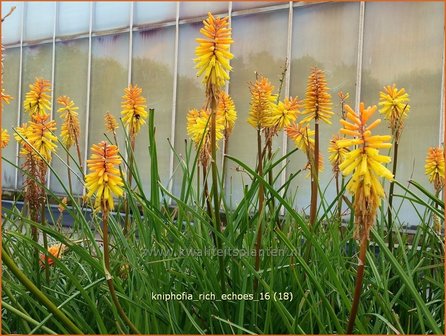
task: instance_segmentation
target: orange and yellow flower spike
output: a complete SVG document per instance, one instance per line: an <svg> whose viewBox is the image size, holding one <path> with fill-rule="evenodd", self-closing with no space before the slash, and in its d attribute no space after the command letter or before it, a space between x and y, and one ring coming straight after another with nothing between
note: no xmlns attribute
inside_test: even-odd
<svg viewBox="0 0 446 336"><path fill-rule="evenodd" d="M123 117L123 121L125 125L129 127L129 131L131 135L137 134L140 130L142 125L144 125L148 116L148 112L146 110L146 99L142 95L142 89L136 85L129 85L129 87L125 88L124 91L125 94L122 97L122 101L121 105L122 109L121 113Z"/></svg>
<svg viewBox="0 0 446 336"><path fill-rule="evenodd" d="M51 91L51 85L49 81L41 78L37 78L33 84L29 85L30 89L26 94L25 100L23 104L24 110L30 114L32 118L38 115L42 116L43 115L50 111L51 107L50 97L48 93Z"/></svg>
<svg viewBox="0 0 446 336"><path fill-rule="evenodd" d="M60 113L60 117L63 119L63 123L61 127L61 135L63 144L69 149L73 145L78 141L80 134L80 124L77 111L79 109L75 105L73 101L67 96L58 97L57 102L63 106L56 111Z"/></svg>
<svg viewBox="0 0 446 336"><path fill-rule="evenodd" d="M379 154L379 149L391 147L391 136L372 135L371 130L377 126L382 120L378 119L371 123L367 124L370 118L377 110L376 106L365 108L364 103L360 103L360 108L359 115L356 115L349 105L345 105L346 115L347 120L339 120L343 126L341 133L354 137L351 139L343 139L337 141L337 145L342 148L355 147L351 151L346 154L344 161L338 166L344 176L352 174L352 177L347 185L347 190L355 196L354 203L356 229L355 234L356 238L360 239L365 234L368 239L369 232L374 223L377 211L385 194L379 178L383 177L389 180L393 180L393 175L383 164L391 161L389 156Z"/></svg>
<svg viewBox="0 0 446 336"><path fill-rule="evenodd" d="M391 129L393 134L398 138L404 125L404 121L407 117L408 113L410 109L409 100L409 96L406 92L404 88L398 89L394 83L391 87L390 85L384 87L384 91L380 91L379 112L384 115L385 119L389 121L389 126Z"/></svg>
<svg viewBox="0 0 446 336"><path fill-rule="evenodd" d="M277 108L273 109L271 115L267 119L266 125L272 125L277 131L285 128L289 126L296 121L298 114L300 113L299 108L301 107L301 103L298 99L298 97L289 97L282 101L277 104Z"/></svg>
<svg viewBox="0 0 446 336"><path fill-rule="evenodd" d="M210 138L210 120L211 114L209 110L200 109L202 110L193 109L188 112L187 118L187 134L198 147L203 138L203 144L207 143ZM223 137L224 125L225 120L220 115L217 119L216 137L216 141L220 141Z"/></svg>
<svg viewBox="0 0 446 336"><path fill-rule="evenodd" d="M28 141L40 154L47 162L51 162L52 157L52 153L56 150L57 146L57 137L53 134L56 130L56 122L53 120L48 120L50 116L45 113L43 114L36 114L34 117L34 121L31 121L25 131L26 137ZM40 156L37 157L41 160Z"/></svg>
<svg viewBox="0 0 446 336"><path fill-rule="evenodd" d="M339 171L339 166L344 160L348 151L348 149L344 147L340 147L338 144L338 141L344 139L339 134L335 134L330 140L328 148L329 158L334 173L338 173Z"/></svg>
<svg viewBox="0 0 446 336"><path fill-rule="evenodd" d="M445 156L444 149L440 147L429 147L425 162L425 173L429 180L434 186L437 193L444 187L445 181Z"/></svg>
<svg viewBox="0 0 446 336"><path fill-rule="evenodd" d="M277 95L273 94L274 87L269 80L265 77L261 76L256 81L256 82L250 85L251 98L250 105L249 115L247 120L249 124L255 128L261 129L267 127L273 126L270 119L273 114L275 114L275 109L277 109L277 105L275 103L277 99Z"/></svg>
<svg viewBox="0 0 446 336"><path fill-rule="evenodd" d="M224 132L226 139L230 135L237 119L237 114L234 103L232 99L228 94L223 91L221 91L218 96L217 113L217 119L223 118L224 122Z"/></svg>
<svg viewBox="0 0 446 336"><path fill-rule="evenodd" d="M104 123L106 131L114 133L118 127L118 124L115 117L109 112L106 112L104 116Z"/></svg>
<svg viewBox="0 0 446 336"><path fill-rule="evenodd" d="M207 19L203 21L204 27L200 29L200 33L205 37L195 39L199 44L196 48L195 53L196 57L194 61L198 70L197 77L199 77L204 74L203 81L204 84L211 84L220 87L224 86L226 81L229 80L229 76L227 72L233 70L229 63L233 56L230 52L230 46L233 42L231 35L231 28L228 27L229 23L229 17L221 18L215 17L209 12Z"/></svg>
<svg viewBox="0 0 446 336"><path fill-rule="evenodd" d="M332 109L331 95L329 93L329 89L326 81L324 72L317 68L313 68L309 77L304 101L304 107L302 123L308 123L314 120L322 120L330 125L331 123L330 119L333 114Z"/></svg>
<svg viewBox="0 0 446 336"><path fill-rule="evenodd" d="M96 198L94 206L96 209L100 208L103 210L110 210L114 209L113 195L119 197L123 195L123 182L117 167L122 161L118 153L118 147L114 145L111 145L104 141L103 141L98 144L94 144L91 148L92 153L87 163L90 173L86 175L85 179L88 192L86 197L92 197L94 194Z"/></svg>
<svg viewBox="0 0 446 336"><path fill-rule="evenodd" d="M48 247L48 253L53 256L53 258L49 257L47 258L47 262L49 266L53 265L55 262L54 258L60 259L65 251L67 247L61 243ZM45 261L46 257L42 252L40 255L40 265L43 269L45 266Z"/></svg>
<svg viewBox="0 0 446 336"><path fill-rule="evenodd" d="M9 134L7 130L8 129L1 129L1 135L0 144L0 148L4 148L8 145L10 138Z"/></svg>

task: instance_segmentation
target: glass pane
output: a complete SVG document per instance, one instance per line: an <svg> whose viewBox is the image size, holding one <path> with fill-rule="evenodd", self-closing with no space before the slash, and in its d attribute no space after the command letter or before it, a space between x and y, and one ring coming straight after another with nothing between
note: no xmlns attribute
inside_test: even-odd
<svg viewBox="0 0 446 336"><path fill-rule="evenodd" d="M19 70L20 50L18 47L4 50L3 87L7 94L11 95L13 99L9 105L4 103L2 103L3 110L1 115L2 119L2 128L7 129L10 136L10 141L7 147L2 150L2 156L15 164L16 158L16 142L13 137L14 132L12 128L17 126L18 100ZM16 168L12 166L4 161L2 161L2 188L14 188Z"/></svg>
<svg viewBox="0 0 446 336"><path fill-rule="evenodd" d="M137 25L152 23L171 21L176 20L176 2L135 2L134 6L134 24Z"/></svg>
<svg viewBox="0 0 446 336"><path fill-rule="evenodd" d="M410 96L410 103L411 107L399 147L399 155L396 179L404 183L410 179L414 179L427 188L431 188L424 174L424 161L428 147L437 145L439 136L441 80L443 46L444 4L431 2L415 3L398 3L366 3L365 26L361 99L368 105L377 104L379 100L379 93L385 85L396 84L399 88L404 87ZM418 218L413 208L406 202L398 215L401 221L411 224L418 224ZM389 134L389 129L384 121L376 133ZM389 32L396 37L389 42Z"/></svg>
<svg viewBox="0 0 446 336"><path fill-rule="evenodd" d="M57 102L58 97L64 95L69 96L79 108L78 110L80 122L80 137L79 142L82 161L85 161L83 156L85 145L86 115L88 62L88 39L81 39L68 42L60 42L56 44L55 76L54 95L54 111L61 107ZM57 174L62 180L65 186L68 187L67 167L65 163L67 159L67 155L59 144L58 153L64 162L61 162L58 158L54 158L52 164ZM82 192L83 183L77 179L75 174L82 176L76 167L76 165L70 158L70 165L74 172L70 174L74 193L81 194ZM50 188L57 193L63 193L65 192L56 177L52 173ZM54 113L58 129L56 132L59 137L62 123L59 113L55 112ZM78 161L76 146L73 146L70 151L73 157Z"/></svg>
<svg viewBox="0 0 446 336"><path fill-rule="evenodd" d="M54 26L55 12L56 2L36 2L32 1L26 2L25 21L25 29L24 40L28 41L51 38L53 37Z"/></svg>
<svg viewBox="0 0 446 336"><path fill-rule="evenodd" d="M36 78L43 78L50 81L51 80L52 46L51 42L46 44L24 47L23 50L23 58L22 81L22 101L19 103L22 105L26 94L29 90L29 86L34 82ZM22 110L21 122L29 122L29 115ZM23 181L22 174L19 174L19 185L20 187Z"/></svg>
<svg viewBox="0 0 446 336"><path fill-rule="evenodd" d="M175 133L175 150L184 157L185 151L185 140L188 139L186 127L186 117L189 110L193 108L200 108L204 103L204 89L200 79L196 77L196 72L195 65L193 61L195 57L194 51L196 46L195 39L200 35L199 31L202 26L201 22L196 23L180 25L179 38L178 74L176 116ZM178 195L180 191L182 175L179 168L175 175L173 192ZM175 158L174 165L179 164ZM188 140L188 144L191 142Z"/></svg>
<svg viewBox="0 0 446 336"><path fill-rule="evenodd" d="M304 99L308 76L313 66L317 66L325 71L325 73L333 104L332 126L322 122L320 128L320 149L324 162L324 169L319 176L321 188L325 188L330 183L330 187L325 193L327 200L333 199L336 194L335 184L331 180L333 176L332 170L328 159L328 144L331 137L339 131L340 106L338 96L339 91L350 92L349 104L354 106L355 96L357 57L357 45L359 21L359 3L333 3L307 7L294 7L293 20L292 59L291 63L290 95ZM310 202L310 180L306 171L300 173L294 180L290 190L300 189L296 194L295 204L298 209L306 208ZM287 176L304 168L307 162L306 156L302 151L298 151L291 156L287 171ZM293 141L288 140L288 152L296 148ZM314 122L310 127L314 130ZM324 22L323 26L319 22Z"/></svg>
<svg viewBox="0 0 446 336"><path fill-rule="evenodd" d="M250 97L249 84L255 81L255 72L268 77L277 90L279 85L280 76L282 72L286 57L287 42L288 10L281 10L274 12L257 14L246 16L234 17L232 21L232 27L234 43L230 51L235 55L232 61L233 71L231 75L230 94L233 98L238 114L238 118L233 132L229 140L228 153L233 156L241 159L251 167L255 167L257 150L256 131L252 126L247 123ZM226 195L231 199L234 207L243 197L242 186L247 183L245 174L236 170L236 165L228 161ZM278 149L281 139L275 138L274 143L274 150ZM258 36L262 36L262 40L268 43L259 43Z"/></svg>
<svg viewBox="0 0 446 336"><path fill-rule="evenodd" d="M232 10L234 11L246 9L264 7L270 6L279 5L282 3L290 3L287 1L282 1L284 2L278 1L273 2L269 1L233 1L232 6Z"/></svg>
<svg viewBox="0 0 446 336"><path fill-rule="evenodd" d="M130 20L130 2L95 2L94 9L94 19L93 30L98 31L119 28L128 27Z"/></svg>
<svg viewBox="0 0 446 336"><path fill-rule="evenodd" d="M167 186L169 177L169 161L171 149L166 138L171 138L171 126L172 104L173 94L172 90L173 80L175 36L175 27L158 29L138 32L133 35L133 53L132 82L143 88L143 96L148 99L148 107L155 109L155 117L156 137L159 171L161 180L163 185ZM136 157L141 174L145 190L149 193L149 187L150 175L145 173L150 171L150 158L147 150L148 144L148 134L144 129L138 137L137 146Z"/></svg>
<svg viewBox="0 0 446 336"><path fill-rule="evenodd" d="M124 149L124 136L121 124L119 122L121 107L121 99L124 89L128 84L128 66L129 68L128 55L129 37L127 33L117 35L93 38L92 49L92 73L91 82L89 132L89 137L88 146L106 140L104 125L104 115L107 111L114 115L118 121L119 127L117 131L118 137L119 147Z"/></svg>
<svg viewBox="0 0 446 336"><path fill-rule="evenodd" d="M22 15L23 9L23 3L19 2L6 2L2 2L1 11L2 9L1 17L3 18L10 10L14 5L16 8L12 14L6 18L2 25L2 43L6 45L7 44L17 43L20 42L21 26Z"/></svg>
<svg viewBox="0 0 446 336"><path fill-rule="evenodd" d="M90 2L60 2L59 5L58 16L59 14L57 32L58 36L64 35L68 35L82 33L88 33L89 29L90 15Z"/></svg>
<svg viewBox="0 0 446 336"><path fill-rule="evenodd" d="M199 2L195 1L191 1L189 2L182 2L180 5L180 19L184 19L203 16L207 16L208 12L210 12L213 14L226 14L227 16L228 10L228 2L214 1Z"/></svg>

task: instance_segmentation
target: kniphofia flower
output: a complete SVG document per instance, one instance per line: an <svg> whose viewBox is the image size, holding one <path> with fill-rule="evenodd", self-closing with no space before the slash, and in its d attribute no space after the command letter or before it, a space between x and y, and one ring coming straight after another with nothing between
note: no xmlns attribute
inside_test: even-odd
<svg viewBox="0 0 446 336"><path fill-rule="evenodd" d="M439 147L430 147L427 154L425 164L425 173L429 180L429 182L433 183L434 187L437 192L443 188L445 181L445 156L443 148Z"/></svg>
<svg viewBox="0 0 446 336"><path fill-rule="evenodd" d="M48 93L51 91L51 85L49 81L41 78L37 78L34 83L30 85L30 91L27 92L25 100L23 106L26 112L30 113L31 117L35 117L37 115L43 115L47 113L51 108L50 97Z"/></svg>
<svg viewBox="0 0 446 336"><path fill-rule="evenodd" d="M315 131L310 129L308 126L305 126L300 123L293 123L285 129L288 136L291 140L293 140L297 148L298 148L306 153L309 152L314 144L314 139Z"/></svg>
<svg viewBox="0 0 446 336"><path fill-rule="evenodd" d="M55 262L54 258L55 258L59 259L65 251L66 249L66 245L59 243L48 247L48 253L54 257L48 257L47 260L49 266L53 265ZM45 254L41 253L40 256L40 265L42 268L45 267L45 261L46 257Z"/></svg>
<svg viewBox="0 0 446 336"><path fill-rule="evenodd" d="M73 145L78 141L80 134L80 124L77 111L79 109L75 105L73 101L67 96L62 96L57 99L57 101L62 107L57 110L60 114L60 116L63 120L61 128L61 135L63 144L69 149Z"/></svg>
<svg viewBox="0 0 446 336"><path fill-rule="evenodd" d="M106 131L114 133L118 127L118 124L115 117L109 112L106 112L104 116L104 122Z"/></svg>
<svg viewBox="0 0 446 336"><path fill-rule="evenodd" d="M189 111L187 118L187 133L194 143L196 147L200 152L200 160L203 165L207 166L211 157L210 147L211 143L211 131L210 127L211 115L211 111L202 109L201 110L193 109ZM216 123L216 143L224 137L224 118L218 115L217 114Z"/></svg>
<svg viewBox="0 0 446 336"><path fill-rule="evenodd" d="M1 99L3 103L9 104L12 99L13 99L11 95L6 94L4 89L2 89L0 95L1 95Z"/></svg>
<svg viewBox="0 0 446 336"><path fill-rule="evenodd" d="M277 109L277 105L275 103L277 99L277 95L273 94L274 87L269 80L265 77L261 76L256 81L256 82L250 85L250 91L251 95L249 115L247 122L255 128L273 127L270 117L275 113L275 109Z"/></svg>
<svg viewBox="0 0 446 336"><path fill-rule="evenodd" d="M309 77L308 78L307 87L304 102L304 107L302 123L308 123L312 120L322 120L330 125L331 123L330 119L333 114L332 109L331 95L329 93L329 89L326 81L324 72L317 68L313 68Z"/></svg>
<svg viewBox="0 0 446 336"><path fill-rule="evenodd" d="M267 119L266 125L273 125L269 127L275 127L277 131L283 129L286 127L291 125L297 118L298 113L300 113L299 108L301 107L301 103L297 97L291 97L284 100L285 101L281 101L277 104L277 108L272 109L271 115Z"/></svg>
<svg viewBox="0 0 446 336"><path fill-rule="evenodd" d="M123 121L125 125L129 127L130 134L133 135L137 134L140 130L141 126L145 124L148 114L146 110L146 99L142 95L142 89L136 85L129 85L129 87L125 88L124 91L125 94L122 97L122 101L121 105L122 109L121 113L123 117Z"/></svg>
<svg viewBox="0 0 446 336"><path fill-rule="evenodd" d="M343 161L344 160L347 153L348 153L348 149L344 147L340 147L338 144L338 141L344 139L339 134L335 134L330 140L328 148L329 158L334 173L339 173L339 166Z"/></svg>
<svg viewBox="0 0 446 336"><path fill-rule="evenodd" d="M385 119L389 121L389 126L396 137L399 137L401 131L404 125L404 121L407 117L407 115L410 109L409 100L409 96L406 92L404 88L398 89L394 83L391 87L390 85L384 87L384 91L380 91L380 98L379 105L380 107L379 112L384 115Z"/></svg>
<svg viewBox="0 0 446 336"><path fill-rule="evenodd" d="M203 83L216 85L218 87L222 87L229 78L227 71L231 71L232 68L229 62L233 57L229 50L233 41L231 37L231 30L228 26L229 17L221 18L215 17L210 13L208 13L208 18L203 21L204 27L200 29L200 33L205 37L195 39L200 44L196 47L195 54L197 57L193 60L196 64L196 69L198 69L197 76L198 77L204 74Z"/></svg>
<svg viewBox="0 0 446 336"><path fill-rule="evenodd" d="M365 108L363 103L361 103L358 117L349 105L345 105L347 120L339 120L343 126L341 133L354 137L353 139L345 139L337 141L338 146L343 148L356 147L345 155L345 160L338 166L344 176L352 174L351 178L347 185L347 190L355 196L354 202L355 218L355 236L359 239L365 234L368 239L369 232L374 223L377 210L381 204L381 200L384 196L384 191L379 179L383 177L389 180L393 180L393 175L383 164L391 161L389 156L379 154L379 149L391 147L391 136L372 135L371 130L377 126L382 120L378 119L368 125L367 123L372 115L376 112L377 108L376 106Z"/></svg>
<svg viewBox="0 0 446 336"><path fill-rule="evenodd" d="M224 131L225 137L228 137L231 133L237 119L237 114L234 103L232 99L228 94L223 91L221 91L218 96L217 114L217 118L219 117L223 118L224 122Z"/></svg>
<svg viewBox="0 0 446 336"><path fill-rule="evenodd" d="M10 138L9 134L7 130L8 129L1 129L1 135L0 144L0 148L4 148L8 145Z"/></svg>
<svg viewBox="0 0 446 336"><path fill-rule="evenodd" d="M92 197L94 194L96 198L94 206L96 208L100 208L104 211L114 209L113 195L118 197L123 195L123 182L117 167L122 161L118 153L118 147L114 145L111 145L104 141L103 141L98 144L94 144L91 148L92 153L87 163L90 173L86 175L85 179L88 192L86 197Z"/></svg>
<svg viewBox="0 0 446 336"><path fill-rule="evenodd" d="M188 112L187 118L187 132L189 136L197 146L203 141L203 143L207 143L210 137L210 125L211 111L202 109L201 110L193 109ZM223 138L224 124L224 120L221 116L217 115L216 124L217 124L216 131L216 140L217 142Z"/></svg>
<svg viewBox="0 0 446 336"><path fill-rule="evenodd" d="M56 130L56 122L53 120L49 120L49 115L45 114L36 114L34 117L34 121L31 121L26 129L26 137L28 141L40 154L47 162L51 162L52 154L57 148L57 137L53 134Z"/></svg>

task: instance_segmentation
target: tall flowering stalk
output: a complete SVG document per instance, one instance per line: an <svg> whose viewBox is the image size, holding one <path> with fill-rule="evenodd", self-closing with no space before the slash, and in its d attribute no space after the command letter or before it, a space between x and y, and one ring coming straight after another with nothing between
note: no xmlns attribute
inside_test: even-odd
<svg viewBox="0 0 446 336"><path fill-rule="evenodd" d="M116 131L118 127L119 127L116 119L110 112L106 112L104 116L104 123L106 132L109 132L113 134L113 138L115 142L115 145L117 145L117 138Z"/></svg>
<svg viewBox="0 0 446 336"><path fill-rule="evenodd" d="M79 109L75 105L73 101L67 96L61 96L57 98L58 104L63 106L56 111L60 113L60 116L63 121L61 128L61 134L62 142L67 149L67 165L68 177L70 193L72 193L72 186L71 175L70 160L69 149L74 145L76 146L77 154L81 171L83 171L82 167L82 163L79 143L80 129L80 124L77 111Z"/></svg>
<svg viewBox="0 0 446 336"><path fill-rule="evenodd" d="M441 191L444 187L445 183L445 155L443 147L430 147L428 150L425 162L425 173L429 180L429 182L433 184L436 196L439 197ZM438 217L434 213L434 229L437 233L441 233L441 223Z"/></svg>
<svg viewBox="0 0 446 336"><path fill-rule="evenodd" d="M86 161L89 171L85 178L87 190L87 197L95 197L94 207L102 212L104 252L104 262L106 279L110 294L114 304L120 316L133 332L139 334L139 332L132 322L128 318L119 302L118 298L116 294L111 273L109 248L108 225L109 212L114 209L114 203L113 196L121 197L124 193L122 188L124 185L118 167L122 161L119 155L119 151L117 146L111 145L104 141L94 145L91 148L92 153L90 159Z"/></svg>
<svg viewBox="0 0 446 336"><path fill-rule="evenodd" d="M393 149L393 163L392 172L395 177L396 171L398 159L399 142L410 107L409 102L409 97L404 88L398 89L395 84L384 87L384 90L380 92L379 111L387 121L392 134L394 142ZM394 182L390 182L387 213L387 225L389 249L393 250L393 237L392 233L393 221L393 216L392 212L393 208L393 204Z"/></svg>
<svg viewBox="0 0 446 336"><path fill-rule="evenodd" d="M124 94L122 97L121 110L122 119L124 124L127 128L130 140L129 167L127 176L127 180L130 189L132 186L132 175L134 160L134 153L136 141L136 135L140 132L141 128L146 122L148 116L147 107L147 100L142 95L142 89L136 85L130 85L124 89ZM125 233L129 232L130 228L129 209L127 196L125 203Z"/></svg>
<svg viewBox="0 0 446 336"><path fill-rule="evenodd" d="M45 205L46 199L44 188L48 171L48 166L51 162L52 156L57 147L57 137L53 134L56 130L56 124L54 120L50 120L48 113L51 108L50 97L51 87L50 82L44 79L37 78L34 83L30 85L30 91L27 92L25 100L23 104L25 111L30 114L31 121L22 127L17 128L15 136L21 146L21 155L25 158L23 169L27 172L25 180L25 200L28 206L32 220L38 221L39 217L38 213L40 208L40 223L45 226ZM38 236L37 227L32 227L32 234L34 241L38 243ZM47 236L43 231L43 241L45 249L48 249ZM39 253L36 247L35 251L36 259L36 266L38 269ZM49 280L49 271L47 266L45 272L47 283Z"/></svg>
<svg viewBox="0 0 446 336"><path fill-rule="evenodd" d="M218 173L216 156L217 142L216 136L217 130L217 105L220 88L224 86L229 77L228 71L232 69L229 63L233 56L229 51L230 46L233 42L231 35L231 28L229 28L229 17L221 18L215 17L209 12L208 17L203 22L204 27L199 30L203 37L195 39L198 44L195 50L195 54L197 57L193 60L196 64L197 76L204 76L202 81L205 86L206 100L205 109L209 108L211 112L210 128L211 146L212 191L214 207L214 218L215 228L217 232L221 233L220 214L220 200L218 190ZM222 291L225 287L224 264L223 256L219 258L220 268L220 276ZM221 249L222 245L221 239L217 238L217 248ZM212 212L209 207L207 211Z"/></svg>
<svg viewBox="0 0 446 336"><path fill-rule="evenodd" d="M223 150L224 154L223 159L223 180L222 185L225 186L226 170L227 160L226 156L228 152L229 146L229 138L231 134L237 119L237 114L233 100L226 92L222 91L218 94L217 115L223 119L224 123L224 141ZM217 121L218 123L218 116Z"/></svg>
<svg viewBox="0 0 446 336"><path fill-rule="evenodd" d="M308 78L307 86L304 103L304 110L302 114L303 118L302 123L309 123L314 120L315 128L315 136L314 153L313 158L319 158L319 124L321 120L331 125L330 119L333 114L332 109L331 95L329 94L324 72L317 68L313 68ZM311 165L311 192L310 215L310 224L314 225L316 218L318 191L318 185L319 159L314 159L314 163L310 161Z"/></svg>
<svg viewBox="0 0 446 336"><path fill-rule="evenodd" d="M271 118L277 108L276 102L277 96L273 93L274 87L266 77L259 76L255 82L251 84L249 89L251 94L250 103L250 108L247 122L257 130L257 173L261 176L263 176L263 160L264 158L262 142L262 131L265 131L271 124ZM260 183L258 192L259 206L259 211L257 227L257 235L255 249L256 249L255 264L255 270L258 271L260 267L260 252L262 234L264 203L265 198L264 193L264 186ZM254 284L255 290L258 285L258 281L256 277Z"/></svg>
<svg viewBox="0 0 446 336"><path fill-rule="evenodd" d="M339 220L341 220L342 202L342 197L339 195L340 193L339 176L340 170L339 166L345 159L347 152L348 154L348 149L344 147L340 147L337 142L344 138L339 134L335 134L331 139L328 146L329 160L332 166L332 170L335 176L336 188L336 192L339 197L338 207L337 212Z"/></svg>
<svg viewBox="0 0 446 336"><path fill-rule="evenodd" d="M391 136L372 135L372 130L381 122L380 118L369 124L369 119L377 110L376 106L365 108L364 103L360 103L359 116L351 109L349 105L345 105L347 120L339 120L343 126L340 132L354 138L350 139L338 140L337 145L342 148L352 147L351 151L346 154L344 161L338 166L344 175L353 174L347 186L347 190L354 195L355 230L354 237L360 241L360 249L356 283L353 301L347 331L347 335L352 333L357 313L362 286L365 263L370 231L375 221L377 211L384 196L384 191L379 179L383 177L389 180L393 180L393 175L383 164L391 161L390 156L379 155L379 148L391 148Z"/></svg>

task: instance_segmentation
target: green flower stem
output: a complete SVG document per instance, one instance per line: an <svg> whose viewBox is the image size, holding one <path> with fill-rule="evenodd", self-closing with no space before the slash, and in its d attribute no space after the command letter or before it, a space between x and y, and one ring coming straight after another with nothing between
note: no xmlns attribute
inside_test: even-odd
<svg viewBox="0 0 446 336"><path fill-rule="evenodd" d="M394 186L395 185L394 181L391 181L390 183L388 203L387 216L387 228L388 240L389 250L392 251L393 249L393 237L392 233L393 223L392 213ZM395 139L393 157L393 164L392 173L395 178L396 175L397 164L398 156L398 139Z"/></svg>
<svg viewBox="0 0 446 336"><path fill-rule="evenodd" d="M319 159L319 122L317 118L315 121L315 144L313 162L315 165L311 164L311 192L310 215L310 224L312 228L315 224L316 218L317 205L318 195L318 181Z"/></svg>
<svg viewBox="0 0 446 336"><path fill-rule="evenodd" d="M210 98L211 120L211 154L212 160L211 164L212 174L212 191L214 206L214 220L216 232L221 233L220 205L220 199L218 189L218 174L216 152L216 109L217 105L215 88L211 85L208 91L208 97ZM225 291L225 283L224 260L224 256L221 254L219 254L219 265L220 271L221 289L224 294ZM219 251L222 247L221 237L217 237L217 248Z"/></svg>
<svg viewBox="0 0 446 336"><path fill-rule="evenodd" d="M259 205L258 216L258 224L256 241L255 246L255 269L257 273L260 268L260 250L262 234L262 220L264 204L264 186L260 182L258 192ZM263 156L261 136L261 130L259 127L257 130L258 160L258 172L257 172L259 176L263 176ZM256 291L258 286L258 279L259 278L255 277L254 282L254 291Z"/></svg>
<svg viewBox="0 0 446 336"><path fill-rule="evenodd" d="M58 309L56 305L44 295L25 274L21 271L7 252L2 245L2 260L4 263L18 279L38 300L44 306L58 319L74 334L84 334L62 311Z"/></svg>

